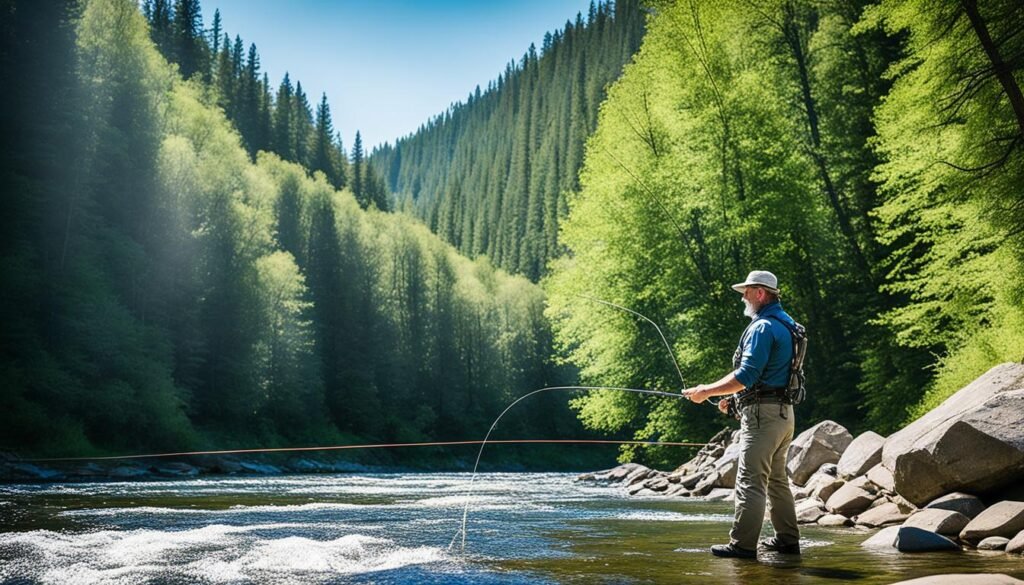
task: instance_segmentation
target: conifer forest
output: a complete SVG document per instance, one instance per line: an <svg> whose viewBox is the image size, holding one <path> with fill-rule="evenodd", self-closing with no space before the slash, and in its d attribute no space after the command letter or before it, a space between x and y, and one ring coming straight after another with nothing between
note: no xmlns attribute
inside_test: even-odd
<svg viewBox="0 0 1024 585"><path fill-rule="evenodd" d="M746 319L732 285L757 268L778 274L784 307L809 330L808 400L798 407L798 428L831 418L852 429L890 432L906 424L997 363L1024 360L1024 7L1016 0L624 0L601 2L574 16L416 131L367 150L357 128L335 128L327 95L307 95L299 78L272 79L261 69L259 49L193 0L0 0L0 182L4 211L0 216L0 452L60 456L367 442L479 439L509 402L543 386L576 385L677 390L724 376ZM657 441L704 441L730 421L686 400L612 392L544 393L502 420L505 438L618 438ZM619 458L671 467L685 453L666 447L622 446ZM647 322L606 302L634 310L660 325L673 355Z"/></svg>

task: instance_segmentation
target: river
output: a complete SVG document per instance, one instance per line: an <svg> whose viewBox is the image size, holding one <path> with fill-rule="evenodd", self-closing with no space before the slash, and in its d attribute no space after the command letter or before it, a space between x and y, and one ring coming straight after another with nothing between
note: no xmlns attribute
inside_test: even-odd
<svg viewBox="0 0 1024 585"><path fill-rule="evenodd" d="M804 528L802 558L763 554L760 563L712 558L707 545L725 540L731 518L731 504L681 500L630 498L617 489L576 484L569 473L488 473L478 475L472 485L468 473L398 473L205 478L169 481L0 485L0 583L113 584L166 583L701 583L886 583L905 578L945 572L1005 572L1024 579L1024 561L1004 555L969 552L912 555L864 550L858 544L872 533L848 529ZM465 549L458 535L465 503L469 502Z"/></svg>

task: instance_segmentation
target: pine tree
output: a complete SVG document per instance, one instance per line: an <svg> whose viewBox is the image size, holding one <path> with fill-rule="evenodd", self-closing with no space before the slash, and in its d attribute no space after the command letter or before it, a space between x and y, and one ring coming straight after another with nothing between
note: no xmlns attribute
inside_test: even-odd
<svg viewBox="0 0 1024 585"><path fill-rule="evenodd" d="M311 167L311 171L320 171L324 173L330 183L336 188L342 188L344 184L344 177L338 161L338 154L334 142L334 130L326 94L324 93L316 111L316 125L314 141L313 159Z"/></svg>
<svg viewBox="0 0 1024 585"><path fill-rule="evenodd" d="M364 155L361 134L357 131L355 137L352 154L351 164L352 178L352 191L361 207L366 208L370 202L365 196L364 169Z"/></svg>
<svg viewBox="0 0 1024 585"><path fill-rule="evenodd" d="M274 112L274 126L270 148L285 160L296 161L295 130L293 123L293 112L294 90L287 71L277 91Z"/></svg>
<svg viewBox="0 0 1024 585"><path fill-rule="evenodd" d="M198 73L208 80L209 63L209 48L206 44L202 27L203 23L200 8L199 0L176 0L172 25L173 51L169 58L178 64L182 76L187 79Z"/></svg>

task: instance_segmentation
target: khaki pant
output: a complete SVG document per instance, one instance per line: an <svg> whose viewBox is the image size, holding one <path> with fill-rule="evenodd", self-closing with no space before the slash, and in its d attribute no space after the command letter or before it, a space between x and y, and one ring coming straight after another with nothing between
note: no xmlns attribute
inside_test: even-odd
<svg viewBox="0 0 1024 585"><path fill-rule="evenodd" d="M784 544L799 543L799 534L793 497L789 484L786 468L787 451L794 436L794 415L792 405L781 405L775 402L747 405L741 411L741 425L740 434L741 450L735 488L735 519L730 534L732 544L750 550L756 549L763 524L767 496L771 522L778 540Z"/></svg>

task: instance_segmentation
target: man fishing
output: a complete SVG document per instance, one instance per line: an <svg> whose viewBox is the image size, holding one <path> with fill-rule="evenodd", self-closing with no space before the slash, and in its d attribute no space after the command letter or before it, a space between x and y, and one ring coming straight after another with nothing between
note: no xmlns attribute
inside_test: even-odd
<svg viewBox="0 0 1024 585"><path fill-rule="evenodd" d="M716 396L729 396L718 403L720 411L736 411L741 421L740 436L740 453L735 490L735 517L728 544L711 546L714 556L755 559L767 500L775 536L759 542L762 549L788 554L800 554L799 535L794 500L789 484L786 468L787 451L794 436L794 421L792 399L787 391L794 352L793 335L797 323L781 308L777 277L768 271L752 271L744 282L732 286L742 297L746 314L752 321L743 332L733 360L734 370L716 382L683 390L684 396L697 403Z"/></svg>

